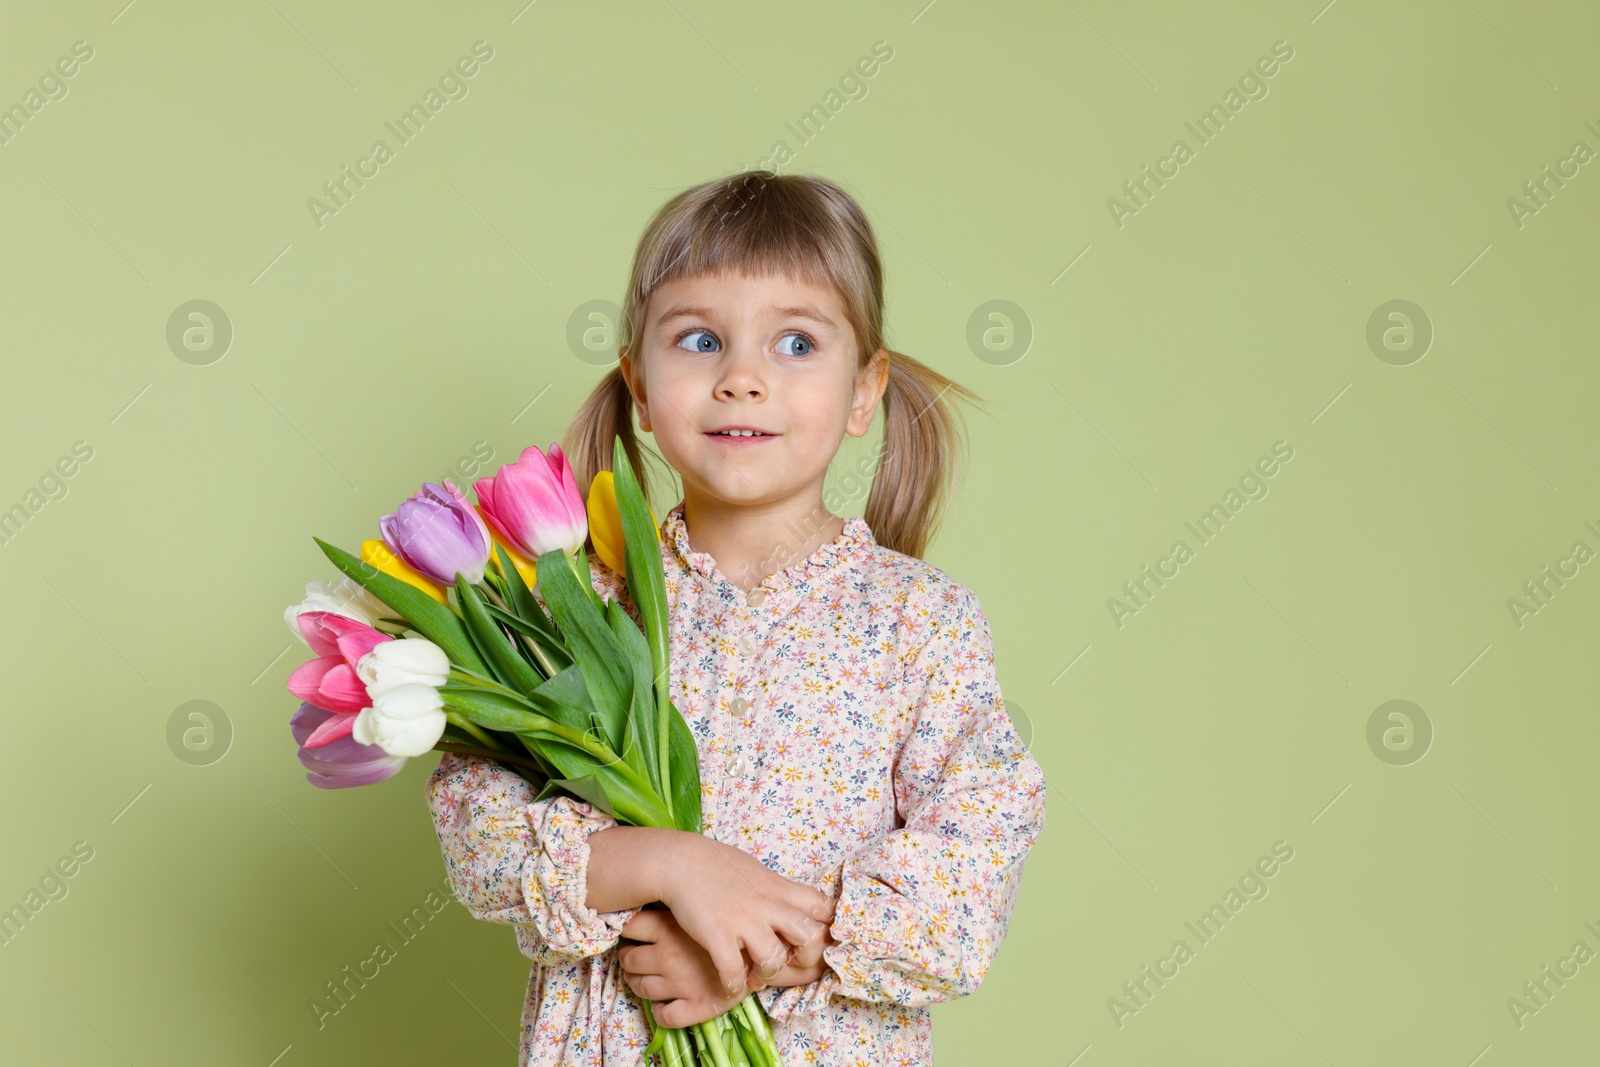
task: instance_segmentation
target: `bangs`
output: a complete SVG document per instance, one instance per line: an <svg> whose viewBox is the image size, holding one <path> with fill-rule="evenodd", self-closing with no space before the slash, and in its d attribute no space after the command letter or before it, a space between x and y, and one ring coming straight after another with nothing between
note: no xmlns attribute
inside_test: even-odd
<svg viewBox="0 0 1600 1067"><path fill-rule="evenodd" d="M650 272L653 287L679 278L722 273L740 273L758 277L779 275L815 284L840 287L843 280L834 274L835 243L828 238L834 221L826 216L805 218L805 201L782 203L793 198L774 195L770 183L759 192L737 187L681 217L654 251L659 270Z"/></svg>
<svg viewBox="0 0 1600 1067"><path fill-rule="evenodd" d="M756 277L780 276L838 292L858 339L876 339L878 325L872 309L882 298L875 250L864 253L862 236L871 237L864 218L857 220L813 186L790 179L749 172L733 180L689 191L662 207L639 251L624 327L627 342L635 336L652 290L673 280L720 274L740 274Z"/></svg>

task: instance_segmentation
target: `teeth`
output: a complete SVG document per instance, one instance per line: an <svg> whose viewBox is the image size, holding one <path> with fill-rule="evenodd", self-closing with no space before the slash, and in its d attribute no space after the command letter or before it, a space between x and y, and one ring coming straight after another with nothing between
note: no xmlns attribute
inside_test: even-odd
<svg viewBox="0 0 1600 1067"><path fill-rule="evenodd" d="M737 436L766 436L756 431L744 430L731 430L729 431L718 431L718 435Z"/></svg>

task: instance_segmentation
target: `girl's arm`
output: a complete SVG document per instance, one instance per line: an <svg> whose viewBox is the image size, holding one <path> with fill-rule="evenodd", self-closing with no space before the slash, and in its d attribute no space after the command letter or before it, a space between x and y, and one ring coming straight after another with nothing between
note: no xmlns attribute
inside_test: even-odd
<svg viewBox="0 0 1600 1067"><path fill-rule="evenodd" d="M514 924L522 954L544 964L571 962L603 952L617 943L620 929L640 908L616 904L613 911L592 909L586 900L591 835L618 825L615 819L595 807L568 797L552 797L536 803L527 780L493 761L446 752L427 784L427 799L456 896L476 919ZM604 599L616 599L625 587L622 579L592 555L590 559L591 582ZM624 607L637 612L624 598Z"/></svg>
<svg viewBox="0 0 1600 1067"><path fill-rule="evenodd" d="M519 775L490 760L446 752L427 784L427 799L455 895L476 919L515 924L520 951L531 959L546 965L574 962L615 946L622 926L638 912L636 907L600 913L586 903L590 835L618 824L614 818L588 804L561 795L534 802L530 785Z"/></svg>
<svg viewBox="0 0 1600 1067"><path fill-rule="evenodd" d="M1009 926L1025 858L1044 825L1045 783L1040 766L1023 745L1005 709L994 671L992 637L980 605L972 591L954 582L955 595L929 638L909 662L904 676L919 707L910 735L895 765L894 789L899 828L844 860L832 936L838 942L824 949L824 976L805 985L757 992L774 1021L818 1007L830 997L916 1005L972 994L986 974Z"/></svg>

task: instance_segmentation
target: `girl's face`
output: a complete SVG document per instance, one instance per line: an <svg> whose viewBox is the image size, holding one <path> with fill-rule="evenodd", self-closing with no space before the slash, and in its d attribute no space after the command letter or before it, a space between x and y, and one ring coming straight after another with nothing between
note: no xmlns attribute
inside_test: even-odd
<svg viewBox="0 0 1600 1067"><path fill-rule="evenodd" d="M846 433L859 438L867 432L887 382L887 354L880 349L864 371L858 375L858 343L837 292L798 280L727 273L676 279L652 291L641 331L620 365L636 400L642 430L653 432L658 449L683 479L686 498L695 495L733 505L761 505L801 498L809 504L820 499L825 472ZM762 436L727 436L717 433L732 426L762 430Z"/></svg>

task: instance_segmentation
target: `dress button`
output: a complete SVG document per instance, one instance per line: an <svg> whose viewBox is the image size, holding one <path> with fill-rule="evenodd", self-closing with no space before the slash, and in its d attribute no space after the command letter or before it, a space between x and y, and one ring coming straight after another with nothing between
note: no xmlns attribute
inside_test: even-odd
<svg viewBox="0 0 1600 1067"><path fill-rule="evenodd" d="M753 641L747 636L742 636L738 639L737 646L742 653L746 656L752 656L756 653L756 648Z"/></svg>
<svg viewBox="0 0 1600 1067"><path fill-rule="evenodd" d="M735 697L729 702L728 709L728 714L738 717L742 717L745 713L748 707L748 701L742 697Z"/></svg>
<svg viewBox="0 0 1600 1067"><path fill-rule="evenodd" d="M767 590L758 587L750 590L747 594L747 605L754 607L758 607L764 602L767 596Z"/></svg>
<svg viewBox="0 0 1600 1067"><path fill-rule="evenodd" d="M743 777L749 773L750 765L743 755L734 755L729 757L725 764L725 774L729 777Z"/></svg>

